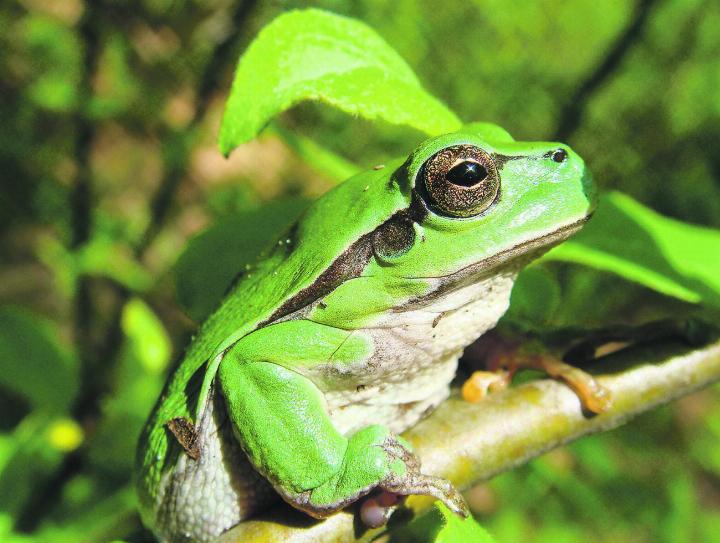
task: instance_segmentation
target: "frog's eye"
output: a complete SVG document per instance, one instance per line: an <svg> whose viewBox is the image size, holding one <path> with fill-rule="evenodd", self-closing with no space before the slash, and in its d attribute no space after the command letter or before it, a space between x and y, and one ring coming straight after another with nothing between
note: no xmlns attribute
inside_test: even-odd
<svg viewBox="0 0 720 543"><path fill-rule="evenodd" d="M473 145L458 145L442 149L425 162L420 173L420 181L417 185L418 191L432 209L442 214L457 217L469 217L485 211L495 200L500 188L500 180L493 158L485 151Z"/></svg>

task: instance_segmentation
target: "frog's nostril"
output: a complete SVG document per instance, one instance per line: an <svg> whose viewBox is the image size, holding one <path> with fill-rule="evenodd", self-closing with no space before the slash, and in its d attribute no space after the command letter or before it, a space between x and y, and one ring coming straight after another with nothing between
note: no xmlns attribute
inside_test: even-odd
<svg viewBox="0 0 720 543"><path fill-rule="evenodd" d="M567 151L565 149L559 148L551 153L550 157L553 161L557 163L561 163L565 161L567 159L568 155Z"/></svg>

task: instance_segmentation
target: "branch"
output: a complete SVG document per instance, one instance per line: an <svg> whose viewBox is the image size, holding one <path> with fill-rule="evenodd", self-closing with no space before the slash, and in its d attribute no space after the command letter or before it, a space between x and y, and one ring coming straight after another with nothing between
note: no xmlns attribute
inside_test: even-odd
<svg viewBox="0 0 720 543"><path fill-rule="evenodd" d="M93 176L90 163L90 156L97 129L83 107L79 107L73 117L75 127L74 142L74 153L78 171L70 195L70 239L68 245L71 250L77 250L91 239L93 226L92 208L93 200ZM90 278L81 274L77 279L73 296L73 335L80 362L80 384L78 396L73 407L73 414L83 424L98 411L88 408L94 405L92 399L97 393L97 383L100 379L92 332L94 315L94 305L90 290ZM68 474L74 472L78 457L78 453L71 453L64 458L63 462L53 476L41 483L18 514L15 528L20 531L31 532L59 498L63 482L69 478ZM88 5L78 28L78 32L83 42L83 70L79 88L83 103L88 102L93 95L92 79L97 69L100 56L101 39L97 16L97 10Z"/></svg>
<svg viewBox="0 0 720 543"><path fill-rule="evenodd" d="M539 380L492 395L480 404L470 404L455 396L444 403L430 416L404 435L413 445L422 460L424 471L448 478L460 488L465 488L523 463L550 450L588 434L612 429L640 414L720 380L720 340L704 347L688 351L686 346L669 343L632 349L601 359L593 369L603 371L598 380L613 393L614 403L609 412L590 417L583 414L577 397L567 386L552 380ZM352 511L339 513L322 522L312 521L282 503L260 518L242 523L219 538L216 543L237 543L244 541L298 543L367 540L378 535L382 530L359 531ZM432 499L413 495L405 503L417 515L431 506Z"/></svg>
<svg viewBox="0 0 720 543"><path fill-rule="evenodd" d="M197 130L207 111L214 91L218 88L226 66L230 64L236 41L237 31L244 23L255 6L257 0L244 0L236 4L231 14L231 31L216 44L198 79L195 111L187 126L179 132L172 131L164 136L165 172L158 188L150 204L151 219L135 251L140 258L163 228L178 188L185 175L190 156L190 150L188 142ZM179 154L177 148L181 148Z"/></svg>
<svg viewBox="0 0 720 543"><path fill-rule="evenodd" d="M74 116L76 128L74 148L78 172L70 197L71 215L71 239L69 245L71 250L77 250L90 240L92 232L92 208L93 192L90 154L96 131L95 125L83 107L79 107ZM81 361L81 381L78 405L84 403L86 396L93 396L96 376L96 360L94 356L92 333L93 307L88 276L80 275L77 280L74 296L74 330L75 340ZM101 46L96 10L88 6L79 26L78 32L83 41L83 71L80 86L80 94L83 102L89 102L93 94L92 79L97 69Z"/></svg>
<svg viewBox="0 0 720 543"><path fill-rule="evenodd" d="M559 141L564 141L577 129L586 106L592 94L613 75L635 43L642 35L652 7L656 0L639 0L632 20L625 30L616 39L601 63L579 86L568 101L565 109L561 112L559 121L553 139Z"/></svg>

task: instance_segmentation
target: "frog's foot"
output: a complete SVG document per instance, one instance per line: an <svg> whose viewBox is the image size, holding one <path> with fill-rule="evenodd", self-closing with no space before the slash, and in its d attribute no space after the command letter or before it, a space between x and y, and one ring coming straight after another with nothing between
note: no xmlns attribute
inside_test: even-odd
<svg viewBox="0 0 720 543"><path fill-rule="evenodd" d="M421 473L419 460L399 439L389 438L383 446L389 457L403 462L406 469L401 475L393 471L379 486L384 490L397 495L426 495L431 496L441 501L454 513L464 518L468 516L469 512L466 502L458 490L448 481L442 478Z"/></svg>
<svg viewBox="0 0 720 543"><path fill-rule="evenodd" d="M375 496L370 497L364 500L360 509L360 517L364 525L370 528L376 528L385 525L396 508L405 497L388 491L383 491Z"/></svg>
<svg viewBox="0 0 720 543"><path fill-rule="evenodd" d="M442 478L418 473L416 474L409 474L392 482L388 482L382 485L384 489L396 494L404 496L409 495L424 495L431 496L441 501L455 514L463 518L469 517L469 511L466 503L464 499L457 489L448 481Z"/></svg>
<svg viewBox="0 0 720 543"><path fill-rule="evenodd" d="M512 361L518 367L541 370L550 377L563 380L567 385L571 387L578 396L585 409L594 413L601 413L609 409L612 403L612 394L588 373L576 367L572 366L549 354L538 354L521 357L519 362Z"/></svg>
<svg viewBox="0 0 720 543"><path fill-rule="evenodd" d="M467 401L473 403L478 403L489 394L503 390L509 387L512 377L512 372L501 369L494 371L475 371L463 384L461 390L462 397Z"/></svg>
<svg viewBox="0 0 720 543"><path fill-rule="evenodd" d="M274 363L243 360L241 352L230 350L218 371L222 394L227 404L227 412L250 460L259 472L267 478L281 497L295 507L317 518L324 518L369 495L378 496L385 492L402 496L412 494L429 495L441 500L453 511L462 516L468 516L467 507L461 495L447 480L421 473L420 460L412 453L410 444L393 434L383 425L367 425L347 437L340 434L329 417L323 395L313 382L296 372ZM381 522L387 515L381 514L379 520L374 516L370 524ZM394 505L386 500L379 507L388 509Z"/></svg>
<svg viewBox="0 0 720 543"><path fill-rule="evenodd" d="M611 393L591 375L580 369L564 362L558 357L546 352L534 342L521 345L507 343L502 339L491 337L485 351L486 363L489 371L475 371L462 387L462 396L467 401L478 402L490 392L507 388L515 372L520 369L533 369L542 371L550 377L562 380L575 391L585 409L594 413L602 413L610 407L612 400Z"/></svg>
<svg viewBox="0 0 720 543"><path fill-rule="evenodd" d="M375 528L386 524L393 512L406 496L416 494L432 496L441 501L453 512L462 517L467 517L469 513L467 506L462 496L450 482L438 477L422 474L420 470L421 466L418 458L413 454L402 440L391 436L385 442L382 447L386 451L389 461L401 461L405 467L404 473L400 474L392 472L379 484L380 492L365 499L360 509L360 515L363 522L368 527Z"/></svg>
<svg viewBox="0 0 720 543"><path fill-rule="evenodd" d="M419 459L411 450L409 443L380 426L371 426L359 431L350 438L343 467L332 478L316 488L298 495L281 494L289 503L316 518L323 518L350 505L361 498L365 498L360 513L363 523L370 527L377 527L384 524L405 496L415 494L429 495L443 501L450 510L463 517L468 517L469 511L462 496L449 481L422 473Z"/></svg>

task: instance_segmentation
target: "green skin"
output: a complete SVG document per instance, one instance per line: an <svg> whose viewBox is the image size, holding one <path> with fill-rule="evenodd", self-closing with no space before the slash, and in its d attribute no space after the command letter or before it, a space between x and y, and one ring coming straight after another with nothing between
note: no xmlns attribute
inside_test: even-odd
<svg viewBox="0 0 720 543"><path fill-rule="evenodd" d="M426 140L408 158L356 175L319 199L254 268L243 275L198 333L165 388L141 436L138 451L137 483L143 518L163 541L208 541L277 497L317 518L327 516L376 489L402 494L434 495L459 514L467 514L460 494L447 481L423 473L408 444L393 433L410 425L447 395L447 385L463 347L496 322L506 307L513 275L532 258L571 235L590 215L594 193L582 159L565 146L555 143L520 143L498 126L476 123L454 133ZM481 209L461 218L445 212L423 191L424 165L441 150L458 145L477 146L497 167L499 190ZM401 328L424 353L412 354L395 339ZM481 308L462 317L457 301L466 292L478 299L466 305ZM441 384L431 391L427 384L438 380L433 367L448 369ZM438 330L438 349L424 343L432 330ZM400 383L416 379L415 389L430 392L411 394ZM424 321L429 307L438 308L431 325ZM561 161L551 154L560 148L565 151ZM485 285L481 295L475 286Z"/></svg>

